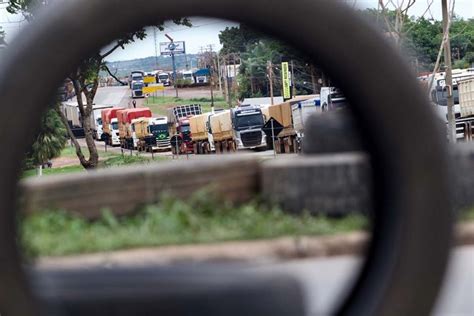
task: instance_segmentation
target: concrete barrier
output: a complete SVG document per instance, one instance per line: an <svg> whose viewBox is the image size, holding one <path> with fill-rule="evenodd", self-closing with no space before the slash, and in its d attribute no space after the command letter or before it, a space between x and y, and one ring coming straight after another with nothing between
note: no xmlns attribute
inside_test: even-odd
<svg viewBox="0 0 474 316"><path fill-rule="evenodd" d="M189 197L193 192L206 188L229 201L238 203L248 201L260 194L269 201L279 203L285 211L296 213L306 210L312 213L338 216L350 213L367 213L371 211L371 171L369 157L360 151L335 154L304 155L294 158L277 157L278 159L264 161L240 155L233 156L206 157L206 160L187 160L150 165L119 168L79 174L28 179L20 181L20 197L21 209L27 214L46 209L61 209L82 215L87 218L96 218L100 216L103 209L108 208L117 215L130 214L143 205L158 202L163 193L167 192L179 198ZM455 210L461 210L474 206L474 143L454 145L452 153L453 179L453 195Z"/></svg>

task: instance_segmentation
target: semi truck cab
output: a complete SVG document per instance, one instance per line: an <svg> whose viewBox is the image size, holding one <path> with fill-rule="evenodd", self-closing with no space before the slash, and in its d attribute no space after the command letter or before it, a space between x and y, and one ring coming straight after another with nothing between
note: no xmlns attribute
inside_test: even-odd
<svg viewBox="0 0 474 316"><path fill-rule="evenodd" d="M168 121L166 117L162 117L160 118L155 118L151 120L150 120L148 128L149 129L149 133L155 136L157 144L158 149L167 149L171 148L169 131L168 130Z"/></svg>
<svg viewBox="0 0 474 316"><path fill-rule="evenodd" d="M136 82L132 82L131 98L144 98L143 90L144 84L142 81L138 81Z"/></svg>
<svg viewBox="0 0 474 316"><path fill-rule="evenodd" d="M117 118L113 118L111 121L110 126L111 136L111 142L112 146L117 146L121 144L120 142L119 131L118 120Z"/></svg>
<svg viewBox="0 0 474 316"><path fill-rule="evenodd" d="M237 147L237 149L245 149L266 148L267 145L266 140L266 136L262 129L264 122L263 114L260 108L261 107L248 105L249 106L242 106L235 108L231 111L234 137Z"/></svg>

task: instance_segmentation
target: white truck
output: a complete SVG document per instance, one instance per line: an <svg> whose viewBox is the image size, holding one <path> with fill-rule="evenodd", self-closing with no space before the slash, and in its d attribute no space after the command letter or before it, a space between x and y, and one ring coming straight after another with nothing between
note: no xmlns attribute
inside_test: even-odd
<svg viewBox="0 0 474 316"><path fill-rule="evenodd" d="M183 71L182 76L183 74L183 79L188 83L192 85L196 83L194 75L192 71Z"/></svg>
<svg viewBox="0 0 474 316"><path fill-rule="evenodd" d="M162 72L157 74L157 83L160 83L164 85L165 86L170 86L171 84L171 79L169 74L165 72Z"/></svg>
<svg viewBox="0 0 474 316"><path fill-rule="evenodd" d="M321 110L322 112L326 111L330 111L347 106L347 101L343 94L338 88L332 87L321 87L320 94L320 98Z"/></svg>
<svg viewBox="0 0 474 316"><path fill-rule="evenodd" d="M112 108L114 107L111 105L94 105L93 107L92 120L93 124L92 125L94 129L93 132L94 138L97 140L102 140L103 130L103 125L101 113L103 109Z"/></svg>
<svg viewBox="0 0 474 316"><path fill-rule="evenodd" d="M305 127L307 120L311 115L322 112L321 103L321 99L319 95L314 97L307 100L301 101L292 105L292 109L293 127L296 132L298 141L301 142L301 140L304 136Z"/></svg>

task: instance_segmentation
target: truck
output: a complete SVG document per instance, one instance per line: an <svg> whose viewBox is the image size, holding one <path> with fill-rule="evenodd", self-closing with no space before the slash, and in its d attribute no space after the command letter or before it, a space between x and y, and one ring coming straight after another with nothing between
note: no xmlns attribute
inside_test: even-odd
<svg viewBox="0 0 474 316"><path fill-rule="evenodd" d="M132 82L131 87L131 97L132 99L139 98L144 98L145 96L144 92L143 94L143 89L144 85L143 81L135 81L137 82Z"/></svg>
<svg viewBox="0 0 474 316"><path fill-rule="evenodd" d="M303 101L300 101L292 105L291 110L292 110L293 126L296 133L297 151L301 150L302 139L304 138L304 133L305 127L307 120L311 115L320 113L322 112L320 95Z"/></svg>
<svg viewBox="0 0 474 316"><path fill-rule="evenodd" d="M181 105L168 109L168 126L170 137L175 139L179 139L182 143L181 147L172 146L171 151L172 149L173 154L182 153L194 153L194 144L193 144L189 122L189 118L193 116L202 114L201 104L192 104L190 105Z"/></svg>
<svg viewBox="0 0 474 316"><path fill-rule="evenodd" d="M456 121L456 135L458 139L468 140L472 141L474 138L474 77L470 78L464 79L457 82L458 88L458 92L460 111L460 117Z"/></svg>
<svg viewBox="0 0 474 316"><path fill-rule="evenodd" d="M348 105L345 97L339 89L335 87L321 87L320 94L321 105L321 109L323 112L330 111L345 107Z"/></svg>
<svg viewBox="0 0 474 316"><path fill-rule="evenodd" d="M273 118L280 123L283 127L282 131L276 136L273 142L269 141L268 144L270 148L275 148L276 153L294 153L300 151L300 139L297 132L294 127L293 111L292 108L294 105L312 98L320 98L320 95L303 95L301 96L297 96L291 99L281 103L268 106L263 109L265 116L265 120L267 121L271 118Z"/></svg>
<svg viewBox="0 0 474 316"><path fill-rule="evenodd" d="M127 149L133 149L137 148L138 142L135 132L132 127L132 120L143 118L148 118L153 116L149 108L134 108L132 109L126 109L117 111L117 116L119 132L120 142L121 147Z"/></svg>
<svg viewBox="0 0 474 316"><path fill-rule="evenodd" d="M138 82L144 83L144 78L145 74L143 71L132 71L129 78L129 84L131 89L133 84L133 83Z"/></svg>
<svg viewBox="0 0 474 316"><path fill-rule="evenodd" d="M102 117L101 112L102 114L102 110L112 108L114 107L111 105L94 105L91 120L93 124L90 125L93 127L93 135L94 139L98 140L102 140L103 130L103 126Z"/></svg>
<svg viewBox="0 0 474 316"><path fill-rule="evenodd" d="M193 146L193 150L195 154L210 154L214 147L209 139L209 135L210 135L208 126L209 124L209 119L212 114L213 113L209 112L198 115L193 116L189 118L189 121Z"/></svg>
<svg viewBox="0 0 474 316"><path fill-rule="evenodd" d="M154 136L156 140L156 150L170 150L171 148L170 140L170 136L168 128L168 121L167 117L155 117L148 120L148 132Z"/></svg>
<svg viewBox="0 0 474 316"><path fill-rule="evenodd" d="M165 72L161 72L156 75L157 77L157 83L160 83L164 85L165 86L169 86L171 85L171 81L170 76L169 74Z"/></svg>
<svg viewBox="0 0 474 316"><path fill-rule="evenodd" d="M101 115L103 134L102 132L101 138L106 144L112 146L116 146L120 145L119 129L117 116L117 112L126 109L122 108L109 108L107 109L101 110Z"/></svg>
<svg viewBox="0 0 474 316"><path fill-rule="evenodd" d="M265 122L264 119L261 108L259 106L245 105L241 105L230 110L232 127L233 133L233 137L237 150L242 149L251 149L262 150L267 148L266 135L262 129Z"/></svg>
<svg viewBox="0 0 474 316"><path fill-rule="evenodd" d="M193 85L196 83L193 71L182 71L183 79L186 83L186 84Z"/></svg>

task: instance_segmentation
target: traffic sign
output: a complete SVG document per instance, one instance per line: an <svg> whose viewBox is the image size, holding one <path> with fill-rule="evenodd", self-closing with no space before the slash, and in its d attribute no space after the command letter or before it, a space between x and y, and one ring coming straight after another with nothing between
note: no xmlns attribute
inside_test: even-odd
<svg viewBox="0 0 474 316"><path fill-rule="evenodd" d="M263 132L267 135L268 138L273 138L277 136L283 129L283 125L274 118L272 116L265 124L262 128Z"/></svg>
<svg viewBox="0 0 474 316"><path fill-rule="evenodd" d="M147 87L143 87L142 90L144 94L151 94L157 91L163 91L165 89L163 84L156 84L154 85L150 85Z"/></svg>
<svg viewBox="0 0 474 316"><path fill-rule="evenodd" d="M172 147L177 148L175 147L180 147L182 145L183 141L183 140L179 135L175 135L171 137L170 142Z"/></svg>

